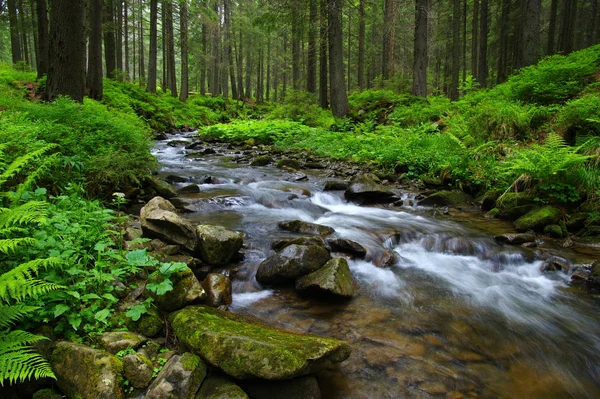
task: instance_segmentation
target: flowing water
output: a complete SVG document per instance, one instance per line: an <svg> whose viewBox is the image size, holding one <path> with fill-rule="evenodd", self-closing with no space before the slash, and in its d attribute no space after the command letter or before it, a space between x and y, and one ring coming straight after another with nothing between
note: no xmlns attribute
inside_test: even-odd
<svg viewBox="0 0 600 399"><path fill-rule="evenodd" d="M561 273L542 273L540 255L531 249L500 246L493 241L493 234L512 231L509 223L487 220L478 212L440 217L433 217L431 210L414 207L365 207L346 202L341 192L321 192L327 171L307 174L308 180L295 182L295 175L273 167L252 167L231 162L234 151L222 146L216 154L195 158L187 157L183 146L170 147L164 140L156 145L154 152L162 165L161 174L183 176L189 181L175 184L177 189L191 183L199 183L200 193L182 195L190 212L184 215L195 223L217 224L246 233L244 257L233 280L234 296L231 311L255 316L279 327L298 332L336 337L350 343L354 350L348 361L318 375L324 398L427 398L431 397L468 398L587 398L600 397L600 308L590 297L568 286L568 275ZM357 296L348 302L328 301L299 297L292 288L261 287L254 278L258 264L273 252L269 247L273 240L294 235L277 229L277 221L298 219L334 227L337 236L361 243L369 251L366 260L350 260L349 264L360 288ZM394 251L398 258L390 268L377 268L372 260L381 256L386 249ZM562 256L572 263L592 260L579 258L563 251ZM192 135L171 135L170 140L192 141ZM551 244L539 243L550 251L556 250ZM211 184L203 184L210 175ZM400 193L410 199L411 193Z"/></svg>

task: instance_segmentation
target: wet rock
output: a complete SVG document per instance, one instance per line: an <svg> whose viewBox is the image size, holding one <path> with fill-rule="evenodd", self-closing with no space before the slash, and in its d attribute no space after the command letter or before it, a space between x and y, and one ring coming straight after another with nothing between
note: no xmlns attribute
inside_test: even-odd
<svg viewBox="0 0 600 399"><path fill-rule="evenodd" d="M202 285L207 294L207 298L206 302L209 306L216 307L223 305L230 305L232 302L232 295L231 280L225 275L218 273L211 273L203 280Z"/></svg>
<svg viewBox="0 0 600 399"><path fill-rule="evenodd" d="M243 233L228 230L221 226L204 225L200 225L196 227L198 239L198 253L203 261L211 265L226 265L239 251L243 244Z"/></svg>
<svg viewBox="0 0 600 399"><path fill-rule="evenodd" d="M145 397L147 399L194 399L197 392L206 376L207 369L206 365L197 355L187 352L182 355L175 355L168 361L149 388Z"/></svg>
<svg viewBox="0 0 600 399"><path fill-rule="evenodd" d="M184 177L176 175L169 175L166 177L166 181L169 183L183 183L188 181L188 179Z"/></svg>
<svg viewBox="0 0 600 399"><path fill-rule="evenodd" d="M326 166L323 164L316 162L308 162L304 163L304 168L309 169L317 169L319 170L326 169Z"/></svg>
<svg viewBox="0 0 600 399"><path fill-rule="evenodd" d="M542 272L557 271L568 272L570 267L570 263L566 259L559 257L555 256L551 256L551 257L547 259L541 267Z"/></svg>
<svg viewBox="0 0 600 399"><path fill-rule="evenodd" d="M151 188L161 197L168 199L172 198L177 196L177 192L176 192L171 185L166 182L155 177L151 177L146 180L146 184Z"/></svg>
<svg viewBox="0 0 600 399"><path fill-rule="evenodd" d="M162 295L158 295L152 292L150 294L154 300L158 308L164 311L169 312L177 310L191 304L201 303L206 299L207 295L194 274L188 267L184 270L171 274L170 279L173 285L173 289L167 292ZM158 276L154 278L159 281L162 277ZM149 282L155 282L152 278Z"/></svg>
<svg viewBox="0 0 600 399"><path fill-rule="evenodd" d="M553 238L563 238L563 231L560 225L556 224L552 224L545 227L544 228L544 234Z"/></svg>
<svg viewBox="0 0 600 399"><path fill-rule="evenodd" d="M301 169L301 167L300 162L294 159L281 159L276 163L277 168L288 168L296 170Z"/></svg>
<svg viewBox="0 0 600 399"><path fill-rule="evenodd" d="M136 349L148 340L145 336L136 333L128 332L105 332L100 337L98 342L100 347L113 354L126 349Z"/></svg>
<svg viewBox="0 0 600 399"><path fill-rule="evenodd" d="M66 395L71 398L94 399L123 399L124 395L121 389L121 375L122 364L116 357L106 352L94 349L84 345L70 342L58 342L51 358L52 369L57 378L57 384Z"/></svg>
<svg viewBox="0 0 600 399"><path fill-rule="evenodd" d="M266 284L279 284L291 282L298 278L306 275L319 269L327 263L332 258L326 249L316 245L297 245L293 244L285 248L280 252L264 260L259 266L256 275L256 280L261 283Z"/></svg>
<svg viewBox="0 0 600 399"><path fill-rule="evenodd" d="M323 191L338 191L347 190L349 185L349 183L347 182L331 180L329 180L325 182L325 187L324 185Z"/></svg>
<svg viewBox="0 0 600 399"><path fill-rule="evenodd" d="M469 195L463 192L459 191L440 191L427 196L427 197L422 200L418 201L418 205L425 206L461 206L469 203L472 199Z"/></svg>
<svg viewBox="0 0 600 399"><path fill-rule="evenodd" d="M244 385L244 387L252 399L272 399L276 398L295 399L321 399L321 393L317 379L313 376L306 376L284 381L253 381Z"/></svg>
<svg viewBox="0 0 600 399"><path fill-rule="evenodd" d="M239 386L229 379L221 376L212 376L204 381L200 390L196 396L196 399L248 399L248 396Z"/></svg>
<svg viewBox="0 0 600 399"><path fill-rule="evenodd" d="M295 220L291 221L287 221L278 223L278 228L295 233L319 235L324 237L332 234L336 231L330 227L302 221L300 220Z"/></svg>
<svg viewBox="0 0 600 399"><path fill-rule="evenodd" d="M273 162L273 158L267 155L263 155L265 156L259 156L255 158L254 159L250 164L252 166L265 166Z"/></svg>
<svg viewBox="0 0 600 399"><path fill-rule="evenodd" d="M305 276L298 279L295 285L296 290L305 293L327 294L341 297L350 298L355 295L356 288L356 283L347 263L346 259L340 258L334 258L326 263L322 268Z"/></svg>
<svg viewBox="0 0 600 399"><path fill-rule="evenodd" d="M331 248L335 252L340 252L349 254L355 256L359 258L365 258L367 251L363 246L356 242L347 239L341 238L335 238L333 239L328 239L327 242Z"/></svg>
<svg viewBox="0 0 600 399"><path fill-rule="evenodd" d="M182 140L172 140L167 143L167 145L171 147L184 147L188 145L189 143L188 141Z"/></svg>
<svg viewBox="0 0 600 399"><path fill-rule="evenodd" d="M523 232L533 230L541 233L546 226L559 223L562 219L562 214L560 210L551 206L546 206L531 211L518 219L513 223L518 231Z"/></svg>
<svg viewBox="0 0 600 399"><path fill-rule="evenodd" d="M202 153L205 155L211 155L216 154L216 150L215 150L211 148L207 148L202 151Z"/></svg>
<svg viewBox="0 0 600 399"><path fill-rule="evenodd" d="M334 364L346 360L351 352L349 345L341 341L327 338L289 333L265 327L235 314L204 306L192 306L172 314L170 318L173 330L180 342L211 364L233 377L239 379L259 378L270 380L288 379L317 372Z"/></svg>
<svg viewBox="0 0 600 399"><path fill-rule="evenodd" d="M503 194L503 190L494 189L487 191L481 198L481 206L482 210L486 211L490 211L492 209L496 206L496 202L501 195Z"/></svg>
<svg viewBox="0 0 600 399"><path fill-rule="evenodd" d="M42 389L38 391L33 394L32 399L62 399L63 396L57 392L52 389L48 388L44 389Z"/></svg>
<svg viewBox="0 0 600 399"><path fill-rule="evenodd" d="M290 245L316 245L321 247L326 248L326 244L324 240L320 237L316 236L311 236L313 237L308 237L288 238L276 240L271 243L271 248L277 251L279 251Z"/></svg>
<svg viewBox="0 0 600 399"><path fill-rule="evenodd" d="M187 150L192 150L199 149L204 143L200 141L199 141L186 145L185 148Z"/></svg>
<svg viewBox="0 0 600 399"><path fill-rule="evenodd" d="M160 133L155 133L154 135L154 139L158 141L163 141L168 139L168 137L166 133L162 132Z"/></svg>
<svg viewBox="0 0 600 399"><path fill-rule="evenodd" d="M141 315L139 319L135 321L128 317L126 319L125 323L128 329L131 331L141 334L146 337L155 337L161 333L164 326L164 321L159 311L152 307L148 309L147 308L147 312Z"/></svg>
<svg viewBox="0 0 600 399"><path fill-rule="evenodd" d="M510 220L515 220L534 209L536 205L534 198L523 193L507 192L497 199L495 208L491 212L496 209L494 217Z"/></svg>
<svg viewBox="0 0 600 399"><path fill-rule="evenodd" d="M394 202L400 199L397 195L387 188L377 183L368 175L357 175L350 180L348 189L344 193L345 198L350 201L365 205L369 204L386 203Z"/></svg>
<svg viewBox="0 0 600 399"><path fill-rule="evenodd" d="M200 187L196 184L189 184L179 189L179 193L183 194L198 193L200 192Z"/></svg>
<svg viewBox="0 0 600 399"><path fill-rule="evenodd" d="M591 265L590 269L590 273L589 276L587 280L587 285L590 290L594 292L599 292L600 290L600 261L596 261Z"/></svg>
<svg viewBox="0 0 600 399"><path fill-rule="evenodd" d="M297 181L295 182L302 181L307 181L309 180L307 175L303 173L296 173L291 179L291 181Z"/></svg>
<svg viewBox="0 0 600 399"><path fill-rule="evenodd" d="M377 267L384 268L392 267L397 261L397 256L395 252L391 250L386 249L382 249L381 252L377 253L373 259L371 260Z"/></svg>
<svg viewBox="0 0 600 399"><path fill-rule="evenodd" d="M512 234L504 234L495 236L494 239L499 243L503 244L520 245L526 243L535 242L535 235L530 233Z"/></svg>
<svg viewBox="0 0 600 399"><path fill-rule="evenodd" d="M566 222L566 227L569 232L577 232L585 227L586 222L589 218L589 214L584 212L577 212L579 213L572 214Z"/></svg>
<svg viewBox="0 0 600 399"><path fill-rule="evenodd" d="M129 354L123 358L123 372L124 376L135 389L142 389L148 387L153 377L153 364L148 358L135 354Z"/></svg>
<svg viewBox="0 0 600 399"><path fill-rule="evenodd" d="M142 230L145 237L153 238L157 238L170 243L180 245L190 251L195 251L197 244L196 232L193 226L187 221L178 215L174 206L168 201L161 197L155 197L142 208L140 217Z"/></svg>

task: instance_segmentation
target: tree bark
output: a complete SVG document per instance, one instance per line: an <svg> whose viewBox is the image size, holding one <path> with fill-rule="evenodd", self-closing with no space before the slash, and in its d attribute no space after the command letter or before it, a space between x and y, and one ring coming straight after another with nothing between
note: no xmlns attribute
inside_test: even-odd
<svg viewBox="0 0 600 399"><path fill-rule="evenodd" d="M341 118L345 117L349 111L349 107L347 93L345 85L343 60L342 27L341 19L342 13L342 0L328 0L329 22L329 64L330 86L331 108L334 116Z"/></svg>
<svg viewBox="0 0 600 399"><path fill-rule="evenodd" d="M563 0L563 5L561 13L561 21L558 44L558 50L566 55L573 51L573 43L576 8L576 0Z"/></svg>
<svg viewBox="0 0 600 399"><path fill-rule="evenodd" d="M427 77L428 33L428 24L429 0L416 0L415 5L415 28L414 51L413 76L412 94L416 96L426 97L427 93Z"/></svg>
<svg viewBox="0 0 600 399"><path fill-rule="evenodd" d="M292 87L297 91L300 87L300 31L301 33L300 24L301 24L300 17L300 9L301 5L300 0L293 0L292 9L292 80Z"/></svg>
<svg viewBox="0 0 600 399"><path fill-rule="evenodd" d="M30 57L29 51L30 45L29 47L28 40L27 29L25 21L25 9L23 5L23 0L18 0L18 10L19 26L18 31L20 32L21 36L22 57L26 64L31 65L32 63Z"/></svg>
<svg viewBox="0 0 600 399"><path fill-rule="evenodd" d="M163 29L165 29L166 47L166 56L167 76L166 87L170 90L172 97L178 97L177 90L175 55L174 35L173 14L173 5L171 0L165 0L163 7L163 11L165 14L165 25Z"/></svg>
<svg viewBox="0 0 600 399"><path fill-rule="evenodd" d="M103 0L91 0L91 7L90 14L91 26L88 50L88 62L87 85L89 89L89 97L96 100L101 100L103 95L103 79L102 40L102 24Z"/></svg>
<svg viewBox="0 0 600 399"><path fill-rule="evenodd" d="M317 47L316 42L318 19L318 5L317 0L309 0L309 21L308 44L307 67L307 76L306 91L316 94L317 90Z"/></svg>
<svg viewBox="0 0 600 399"><path fill-rule="evenodd" d="M478 53L477 78L481 87L486 87L487 83L488 68L487 61L488 26L488 5L489 0L481 0L480 17L480 25L478 45L479 46Z"/></svg>
<svg viewBox="0 0 600 399"><path fill-rule="evenodd" d="M266 96L266 100L268 103L270 99L271 81L271 34L269 31L267 34L267 60L266 81L266 88L265 92Z"/></svg>
<svg viewBox="0 0 600 399"><path fill-rule="evenodd" d="M36 0L37 12L38 45L39 49L38 50L38 78L40 78L47 74L48 68L49 44L48 31L49 27L48 20L48 13L46 0Z"/></svg>
<svg viewBox="0 0 600 399"><path fill-rule="evenodd" d="M365 87L365 72L364 74L365 66L365 28L366 30L365 21L365 0L359 0L359 18L358 25L359 23L358 40L358 49L357 72L357 83L360 90L363 90Z"/></svg>
<svg viewBox="0 0 600 399"><path fill-rule="evenodd" d="M536 63L538 59L539 49L539 39L541 12L541 0L525 0L525 8L523 24L523 43L522 48L523 54L521 58L522 60L522 66L527 66Z"/></svg>
<svg viewBox="0 0 600 399"><path fill-rule="evenodd" d="M74 101L82 102L84 98L86 78L85 68L86 60L85 51L86 47L85 30L85 11L84 2L77 0L62 0L53 2L50 14L49 51L49 62L48 79L46 87L46 99L53 102L59 95L70 96Z"/></svg>
<svg viewBox="0 0 600 399"><path fill-rule="evenodd" d="M320 47L319 66L320 70L319 75L319 103L322 109L326 109L329 107L328 92L328 54L327 50L328 44L328 26L327 17L328 13L327 8L327 0L321 0L320 7Z"/></svg>
<svg viewBox="0 0 600 399"><path fill-rule="evenodd" d="M123 65L123 7L122 0L116 0L115 14L117 15L115 29L116 51L116 68L119 73L119 79L123 79L122 71L124 70Z"/></svg>
<svg viewBox="0 0 600 399"><path fill-rule="evenodd" d="M126 81L130 79L130 64L129 41L129 7L126 0L123 3L123 12L124 22L123 26L124 32L124 52L125 56L124 69Z"/></svg>
<svg viewBox="0 0 600 399"><path fill-rule="evenodd" d="M9 15L10 37L11 41L11 46L12 60L13 64L16 64L24 59L23 58L19 33L19 27L17 13L16 0L7 0L7 3Z"/></svg>
<svg viewBox="0 0 600 399"><path fill-rule="evenodd" d="M558 4L559 0L552 0L551 3L549 22L548 37L547 41L546 54L551 55L555 53L555 47L556 29L558 9Z"/></svg>
<svg viewBox="0 0 600 399"><path fill-rule="evenodd" d="M103 27L104 45L106 69L107 77L114 79L116 67L116 54L115 31L115 27L113 15L114 11L114 5L113 0L105 0L104 4L103 21Z"/></svg>
<svg viewBox="0 0 600 399"><path fill-rule="evenodd" d="M394 75L395 64L395 60L394 56L395 52L395 30L396 24L397 0L385 0L384 13L383 42L382 65L382 75L383 79L388 79Z"/></svg>
<svg viewBox="0 0 600 399"><path fill-rule="evenodd" d="M156 93L157 71L157 57L158 53L157 38L158 6L158 0L150 0L150 42L149 53L148 76L147 92Z"/></svg>
<svg viewBox="0 0 600 399"><path fill-rule="evenodd" d="M231 52L230 37L230 29L231 7L230 0L224 0L223 3L224 23L223 30L223 68L222 91L225 98L229 97L229 84L230 74L231 74L229 61L231 57L230 52Z"/></svg>
<svg viewBox="0 0 600 399"><path fill-rule="evenodd" d="M140 81L144 81L146 76L145 72L145 64L146 66L145 57L145 43L143 10L143 5L142 0L139 0L139 17L138 15L139 21L139 73ZM155 35L156 38L156 32Z"/></svg>
<svg viewBox="0 0 600 399"><path fill-rule="evenodd" d="M187 0L180 0L180 36L181 58L181 84L180 101L184 102L187 100L189 91L189 80L188 57L188 13Z"/></svg>
<svg viewBox="0 0 600 399"><path fill-rule="evenodd" d="M499 32L500 40L498 57L497 76L497 82L498 84L506 81L507 77L508 62L509 42L509 20L511 0L502 0L502 9L500 19L500 30Z"/></svg>
<svg viewBox="0 0 600 399"><path fill-rule="evenodd" d="M478 80L477 78L478 66L477 68L478 54L478 46L479 24L479 0L473 0L473 8L471 38L471 73L476 80Z"/></svg>
<svg viewBox="0 0 600 399"><path fill-rule="evenodd" d="M449 98L452 100L457 100L459 95L458 88L459 84L461 49L460 35L461 25L461 0L453 0L452 25L452 49L451 72L451 80L449 90Z"/></svg>

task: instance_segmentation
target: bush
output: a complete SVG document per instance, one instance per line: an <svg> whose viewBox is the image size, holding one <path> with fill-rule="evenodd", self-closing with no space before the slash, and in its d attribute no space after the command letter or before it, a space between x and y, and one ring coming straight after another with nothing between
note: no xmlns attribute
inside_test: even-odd
<svg viewBox="0 0 600 399"><path fill-rule="evenodd" d="M600 93L588 93L577 99L568 102L558 113L556 119L556 124L555 129L563 135L570 144L575 144L577 136L596 135L600 134Z"/></svg>
<svg viewBox="0 0 600 399"><path fill-rule="evenodd" d="M390 116L391 121L400 126L409 126L424 123L429 123L438 122L448 114L452 108L451 102L447 97L439 96L432 96L425 99L417 98L415 97L411 98L411 103L397 107Z"/></svg>
<svg viewBox="0 0 600 399"><path fill-rule="evenodd" d="M317 105L316 97L314 94L304 91L292 90L287 93L282 104L275 107L270 113L269 119L281 119L299 122L305 125L313 127L328 127L333 124L334 119L330 111L324 110Z"/></svg>

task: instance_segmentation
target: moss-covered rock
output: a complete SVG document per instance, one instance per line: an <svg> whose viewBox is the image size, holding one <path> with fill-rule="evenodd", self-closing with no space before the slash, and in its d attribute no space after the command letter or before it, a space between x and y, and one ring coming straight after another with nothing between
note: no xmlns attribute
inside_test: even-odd
<svg viewBox="0 0 600 399"><path fill-rule="evenodd" d="M506 234L498 235L494 237L497 242L502 244L519 245L527 243L535 242L535 235L527 233L522 233L520 234Z"/></svg>
<svg viewBox="0 0 600 399"><path fill-rule="evenodd" d="M340 258L334 258L326 263L322 268L316 271L298 279L295 285L296 290L305 293L327 294L340 297L349 298L355 295L355 291L356 283L347 263L346 259Z"/></svg>
<svg viewBox="0 0 600 399"><path fill-rule="evenodd" d="M181 355L176 355L170 358L149 388L145 397L147 399L194 399L198 390L206 376L207 368L205 363L197 356L191 353L187 352Z"/></svg>
<svg viewBox="0 0 600 399"><path fill-rule="evenodd" d="M252 166L265 166L273 162L273 158L267 155L262 155L264 156L258 156L252 160L253 161L249 164Z"/></svg>
<svg viewBox="0 0 600 399"><path fill-rule="evenodd" d="M236 255L243 245L243 233L228 230L221 226L203 225L196 226L196 231L198 238L198 253L203 261L211 265L225 265Z"/></svg>
<svg viewBox="0 0 600 399"><path fill-rule="evenodd" d="M438 191L428 196L422 200L418 202L418 205L427 206L461 206L466 204L473 199L467 194L461 191Z"/></svg>
<svg viewBox="0 0 600 399"><path fill-rule="evenodd" d="M256 275L257 282L268 284L279 284L292 282L298 278L320 269L323 266L332 258L326 249L316 245L290 245L278 253L268 258L259 265Z"/></svg>
<svg viewBox="0 0 600 399"><path fill-rule="evenodd" d="M288 168L296 170L301 169L301 165L299 161L292 159L285 158L287 159L282 159L277 162L277 168Z"/></svg>
<svg viewBox="0 0 600 399"><path fill-rule="evenodd" d="M375 177L368 175L357 175L350 180L349 185L344 193L345 199L361 204L366 204L389 203L394 202L400 199L394 192L387 188L376 182L375 179L380 180Z"/></svg>
<svg viewBox="0 0 600 399"><path fill-rule="evenodd" d="M312 236L309 237L285 238L273 241L271 245L271 248L277 251L279 251L290 245L316 245L321 247L326 248L326 244L324 240L320 237L316 236Z"/></svg>
<svg viewBox="0 0 600 399"><path fill-rule="evenodd" d="M562 219L562 214L560 210L551 206L547 206L535 209L517 219L514 223L515 226L518 231L523 232L533 230L537 232L543 232L546 226L560 223Z"/></svg>
<svg viewBox="0 0 600 399"><path fill-rule="evenodd" d="M123 332L106 332L101 334L98 341L99 346L104 349L113 354L126 349L137 349L149 339L141 334L121 331Z"/></svg>
<svg viewBox="0 0 600 399"><path fill-rule="evenodd" d="M295 220L291 221L286 221L278 223L278 226L280 229L296 233L305 234L319 235L323 237L333 234L335 230L329 226L325 226L299 220Z"/></svg>
<svg viewBox="0 0 600 399"><path fill-rule="evenodd" d="M323 191L344 191L348 189L349 185L349 183L344 181L328 180L329 181L326 181L324 186Z"/></svg>
<svg viewBox="0 0 600 399"><path fill-rule="evenodd" d="M252 399L271 399L275 398L296 399L321 399L321 392L317 380L314 376L306 376L284 381L251 381L244 385L244 387Z"/></svg>
<svg viewBox="0 0 600 399"><path fill-rule="evenodd" d="M557 224L551 224L553 225L549 225L545 226L543 232L544 234L553 238L560 238L564 237L563 230L561 226Z"/></svg>
<svg viewBox="0 0 600 399"><path fill-rule="evenodd" d="M153 377L153 364L147 357L136 354L129 354L123 358L123 375L135 389L143 389L148 387Z"/></svg>
<svg viewBox="0 0 600 399"><path fill-rule="evenodd" d="M589 217L589 213L583 212L579 212L573 214L569 216L568 220L566 222L567 231L575 233L584 228Z"/></svg>
<svg viewBox="0 0 600 399"><path fill-rule="evenodd" d="M158 335L162 332L164 325L164 321L159 311L153 308L149 308L139 319L135 321L128 317L126 318L125 323L127 327L130 331L136 332L150 338L156 337Z"/></svg>
<svg viewBox="0 0 600 399"><path fill-rule="evenodd" d="M197 244L196 233L194 227L187 221L176 214L176 208L168 201L161 197L155 197L146 204L142 209L140 213L141 226L144 236L150 238L157 238L165 242L179 245L192 252L196 250Z"/></svg>
<svg viewBox="0 0 600 399"><path fill-rule="evenodd" d="M289 333L265 327L259 323L231 313L204 306L190 306L171 315L170 320L177 339L212 365L220 369L229 375L239 379L259 378L271 380L287 379L317 372L333 364L347 359L351 351L348 344L334 339Z"/></svg>
<svg viewBox="0 0 600 399"><path fill-rule="evenodd" d="M482 210L486 211L490 211L491 209L495 208L496 204L496 202L501 195L503 194L503 190L495 189L491 189L493 190L489 190L480 198L481 206Z"/></svg>
<svg viewBox="0 0 600 399"><path fill-rule="evenodd" d="M162 295L150 293L158 308L166 312L171 312L192 304L202 303L206 298L206 293L197 278L191 270L189 268L172 274L170 278L173 284L173 289ZM163 277L157 276L154 278L158 279Z"/></svg>
<svg viewBox="0 0 600 399"><path fill-rule="evenodd" d="M152 189L160 196L164 198L169 199L177 196L176 192L170 184L156 177L149 177L145 183Z"/></svg>
<svg viewBox="0 0 600 399"><path fill-rule="evenodd" d="M196 399L248 399L248 396L239 386L229 379L221 376L212 376L204 381L200 390L196 396Z"/></svg>
<svg viewBox="0 0 600 399"><path fill-rule="evenodd" d="M532 197L524 193L506 192L497 199L495 206L498 211L496 216L503 219L511 220L515 220L529 212L536 207L536 203Z"/></svg>
<svg viewBox="0 0 600 399"><path fill-rule="evenodd" d="M57 378L57 384L64 393L70 398L93 399L120 399L124 397L121 387L121 378L122 364L116 357L106 352L94 349L81 344L63 341L57 344L51 358L52 369Z"/></svg>
<svg viewBox="0 0 600 399"><path fill-rule="evenodd" d="M232 303L232 295L231 280L225 275L218 273L211 273L203 280L202 285L207 294L207 298L206 303L210 306L217 307L223 305L228 305Z"/></svg>
<svg viewBox="0 0 600 399"><path fill-rule="evenodd" d="M44 389L42 389L38 391L33 394L32 399L62 399L62 395L55 391L55 390L48 388Z"/></svg>
<svg viewBox="0 0 600 399"><path fill-rule="evenodd" d="M335 238L331 239L328 239L327 242L331 248L332 251L344 253L352 255L358 258L363 258L366 256L367 250L360 244L354 241L342 238Z"/></svg>

